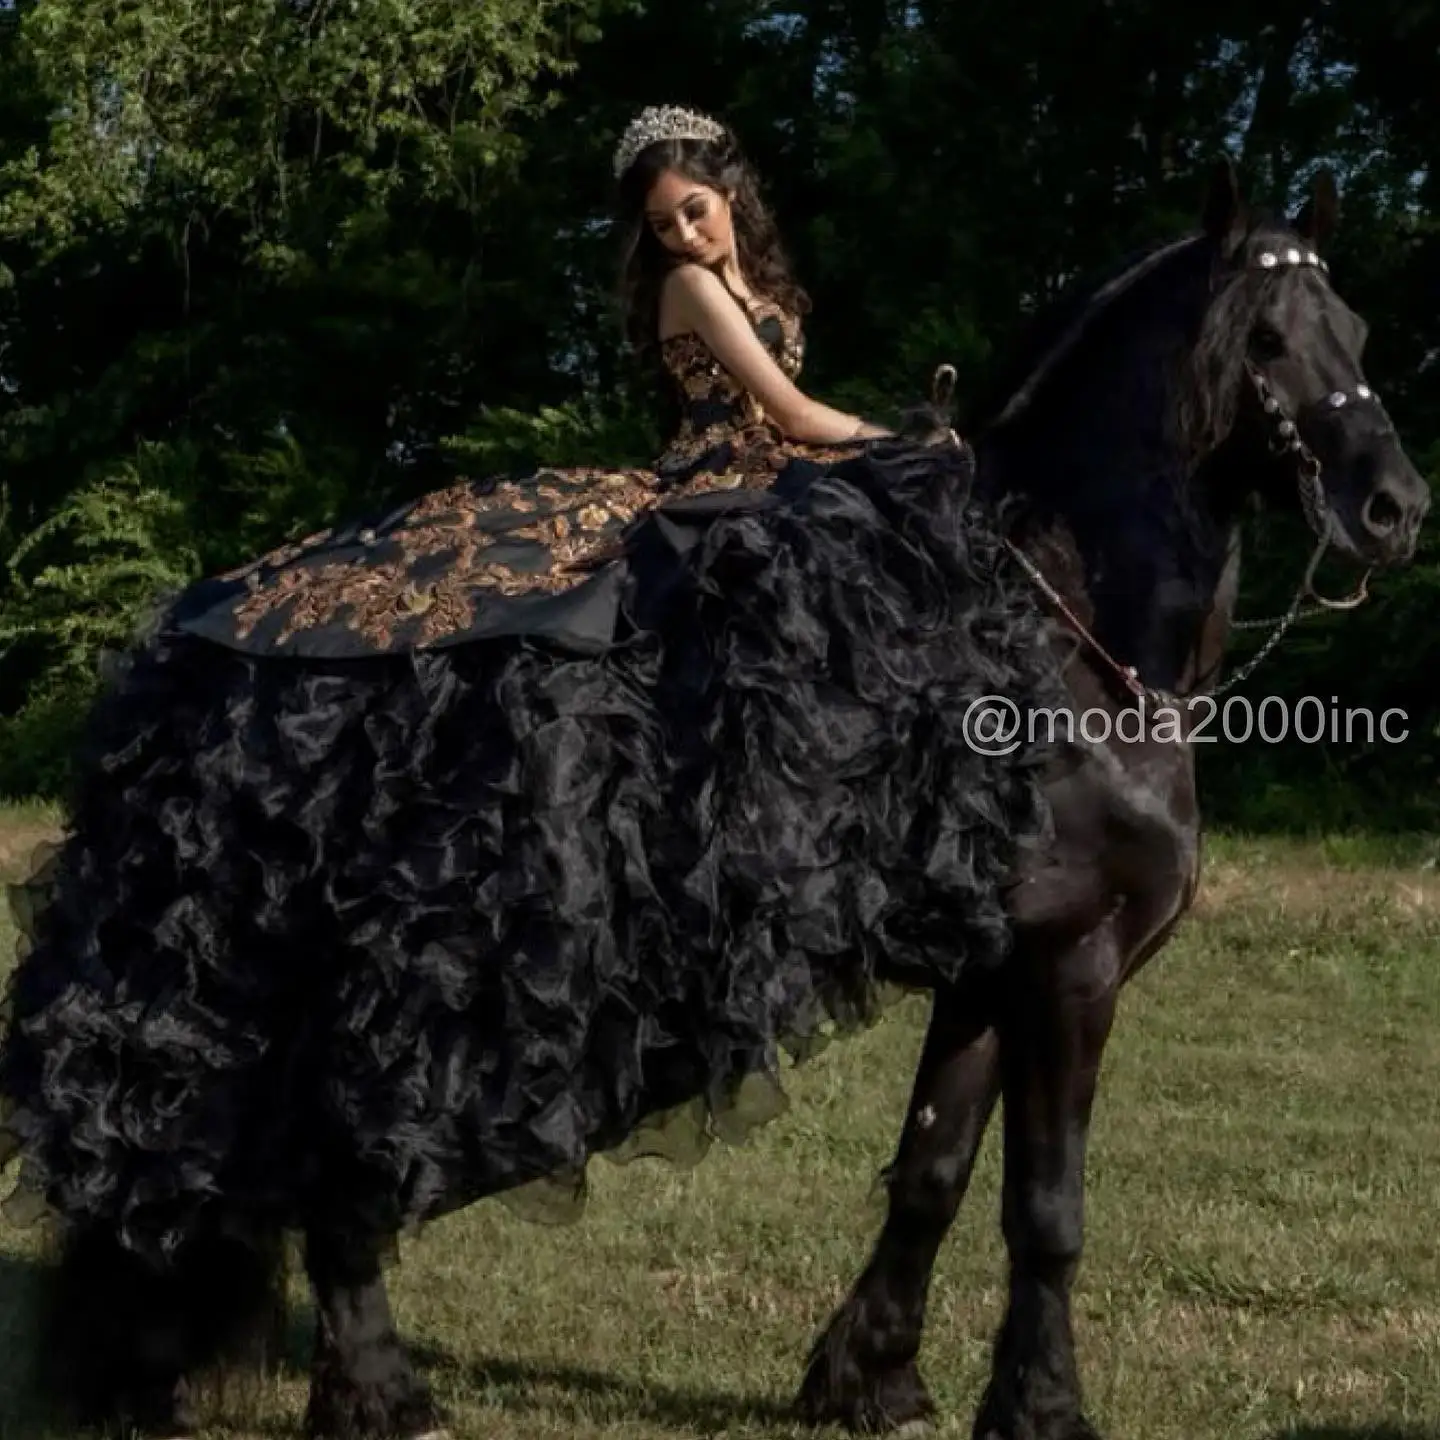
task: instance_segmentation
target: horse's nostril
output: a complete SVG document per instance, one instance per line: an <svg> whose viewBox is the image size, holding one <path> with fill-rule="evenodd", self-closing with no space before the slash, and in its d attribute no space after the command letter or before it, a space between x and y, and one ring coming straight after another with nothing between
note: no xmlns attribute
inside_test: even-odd
<svg viewBox="0 0 1440 1440"><path fill-rule="evenodd" d="M1398 526L1402 518L1402 508L1394 498L1384 491L1377 491L1370 496L1363 507L1362 518L1367 528L1374 533L1382 535L1388 534Z"/></svg>

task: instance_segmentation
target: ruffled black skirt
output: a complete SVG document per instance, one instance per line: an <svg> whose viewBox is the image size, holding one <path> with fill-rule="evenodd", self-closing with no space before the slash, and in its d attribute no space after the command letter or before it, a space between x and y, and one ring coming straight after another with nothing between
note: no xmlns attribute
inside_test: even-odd
<svg viewBox="0 0 1440 1440"><path fill-rule="evenodd" d="M966 743L965 716L976 697L1002 693L1020 705L1061 703L1048 624L969 493L969 453L894 443L833 466L792 466L771 495L727 511L720 496L651 513L628 539L622 627L609 649L586 655L522 635L357 660L301 660L240 653L162 623L98 704L66 840L30 889L29 945L11 983L0 1067L1 1138L24 1153L21 1188L69 1220L115 1227L134 1250L162 1257L200 1229L324 1225L383 1235L492 1193L576 1195L589 1156L619 1147L689 1157L774 1112L782 1047L802 1055L830 1030L872 1020L887 985L947 987L1003 963L1009 940L1002 890L1023 846L1045 833L1039 750L989 757Z"/></svg>

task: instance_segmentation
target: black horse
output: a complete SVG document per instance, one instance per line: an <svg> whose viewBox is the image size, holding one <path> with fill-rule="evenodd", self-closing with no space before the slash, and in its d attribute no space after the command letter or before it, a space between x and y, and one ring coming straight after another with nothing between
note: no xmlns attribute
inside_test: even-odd
<svg viewBox="0 0 1440 1440"><path fill-rule="evenodd" d="M1228 161L1215 171L1200 235L1147 252L1043 319L1027 365L982 428L976 450L989 492L1026 498L1025 548L1075 640L1065 672L1076 710L1170 712L1185 734L1212 714L1207 694L1220 667L1239 579L1239 533L1247 501L1256 495L1303 514L1319 538L1305 584L1327 546L1366 568L1410 559L1430 496L1360 368L1367 328L1336 293L1320 253L1337 219L1335 182L1322 171L1302 213L1287 227L1248 218ZM1095 1433L1084 1417L1071 1333L1070 1292L1082 1250L1085 1152L1091 1106L1120 988L1162 947L1192 900L1199 877L1201 829L1192 749L1162 727L1137 739L1082 747L1048 788L1057 828L1053 845L1022 867L1008 893L1018 946L1002 973L937 997L903 1134L889 1177L889 1214L871 1260L814 1350L800 1399L807 1417L884 1431L928 1415L933 1409L915 1364L934 1256L963 1198L994 1103L1004 1096L1003 1228L1010 1259L1010 1300L974 1434L982 1440L1084 1440Z"/></svg>
<svg viewBox="0 0 1440 1440"><path fill-rule="evenodd" d="M871 1263L815 1349L799 1402L809 1419L892 1429L930 1411L915 1365L932 1260L960 1201L993 1102L1004 1093L1011 1303L977 1433L1014 1440L1085 1437L1069 1321L1089 1107L1119 984L1161 945L1194 894L1199 824L1189 749L1166 740L1029 744L991 755L970 720L995 702L1107 711L1202 685L1217 665L1236 579L1235 526L1250 493L1295 494L1326 540L1368 565L1408 559L1428 497L1359 370L1364 327L1333 292L1318 254L1334 210L1328 188L1293 229L1247 223L1228 166L1215 184L1202 235L1152 251L1060 309L979 446L980 503L964 447L878 444L802 491L719 510L650 516L631 536L639 626L611 656L592 662L487 641L437 653L325 662L242 656L186 632L176 609L97 709L91 760L31 954L18 967L0 1066L7 1129L29 1183L66 1224L47 1360L91 1417L122 1412L156 1435L184 1429L186 1378L265 1309L280 1231L300 1225L318 1314L308 1427L315 1434L421 1436L440 1421L391 1324L380 1260L400 1226L553 1171L698 1098L742 1104L783 1038L873 1013L872 984L895 979L934 991L934 1016L889 1188L890 1214ZM993 532L994 505L1014 500L1014 549Z"/></svg>

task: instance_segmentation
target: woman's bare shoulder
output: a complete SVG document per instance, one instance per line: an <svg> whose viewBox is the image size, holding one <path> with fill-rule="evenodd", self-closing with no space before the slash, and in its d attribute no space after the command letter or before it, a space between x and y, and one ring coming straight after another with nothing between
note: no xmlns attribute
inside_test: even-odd
<svg viewBox="0 0 1440 1440"><path fill-rule="evenodd" d="M687 261L677 265L668 271L662 283L661 290L662 297L667 294L699 299L724 297L727 293L724 284L712 270L700 264Z"/></svg>
<svg viewBox="0 0 1440 1440"><path fill-rule="evenodd" d="M661 284L660 297L660 328L662 340L696 331L696 323L715 313L721 304L731 301L723 283L710 269L693 262L683 262L669 270Z"/></svg>

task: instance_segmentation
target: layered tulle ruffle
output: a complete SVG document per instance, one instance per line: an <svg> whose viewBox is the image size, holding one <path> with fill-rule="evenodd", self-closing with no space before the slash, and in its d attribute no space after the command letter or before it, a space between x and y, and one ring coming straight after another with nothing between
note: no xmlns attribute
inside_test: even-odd
<svg viewBox="0 0 1440 1440"><path fill-rule="evenodd" d="M1001 890L1021 844L1044 829L1037 750L990 758L969 746L961 729L975 697L1004 693L1021 705L1060 703L1046 629L1026 584L968 498L968 455L895 443L833 466L793 464L773 495L725 512L722 496L650 515L631 538L623 632L606 652L583 656L522 636L358 661L301 661L241 654L161 625L98 706L69 835L52 865L11 992L0 1069L4 1129L25 1154L22 1186L67 1217L117 1225L132 1248L160 1256L208 1220L229 1229L322 1223L387 1233L491 1193L575 1196L589 1156L659 1150L684 1160L775 1112L782 1049L804 1055L827 1031L872 1020L887 984L944 986L1004 961L1009 941Z"/></svg>

